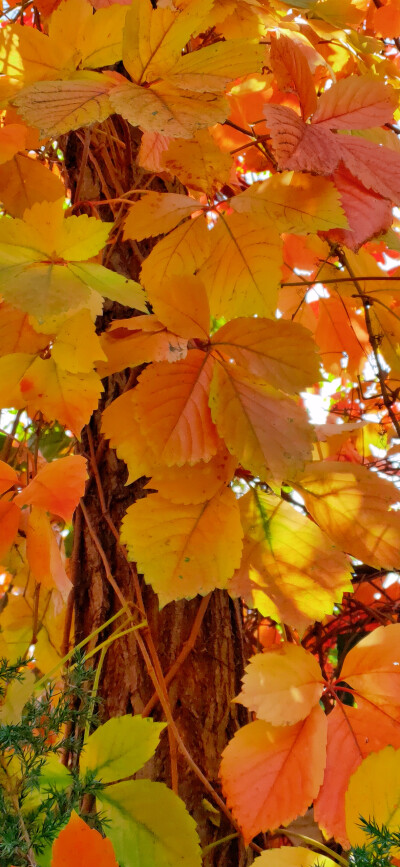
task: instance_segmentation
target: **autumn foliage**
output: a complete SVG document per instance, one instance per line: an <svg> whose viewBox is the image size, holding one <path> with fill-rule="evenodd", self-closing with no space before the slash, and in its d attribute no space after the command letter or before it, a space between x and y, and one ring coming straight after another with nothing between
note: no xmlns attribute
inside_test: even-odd
<svg viewBox="0 0 400 867"><path fill-rule="evenodd" d="M97 667L92 695L99 689L106 649L122 635L133 633L163 714L163 723L147 718L152 708L83 726L79 768L64 746L46 760L37 789L42 799L81 785L80 814L70 810L56 839L36 852L27 830L28 817L18 752L8 745L1 760L0 781L10 811L16 811L22 838L11 859L19 867L163 867L212 865L226 839L200 847L194 821L179 796L177 749L201 779L215 831L222 813L241 849L252 847L259 867L309 867L347 863L347 850L368 844L358 816L372 817L395 832L400 824L400 625L398 621L400 557L399 467L400 441L400 141L400 3L396 0L157 0L42 0L13 3L3 8L1 33L0 222L0 655L22 671L1 697L0 722L11 736L29 699L55 680L59 691L73 656L74 540L84 524L100 557L118 613L83 641L84 662ZM159 608L199 597L198 628L215 589L237 600L247 662L237 702L249 717L223 749L218 785L203 780L173 717L167 691L175 673L161 671L137 573L157 593ZM81 499L91 484L97 492L106 526L132 572L134 604L127 602ZM126 466L126 483L135 492L119 527L111 519L98 471L103 455L111 448ZM164 728L169 739L172 788L145 775ZM117 170L129 165L135 184L124 186ZM309 811L308 832L296 831L296 821ZM94 445L90 425L94 418L102 434ZM101 834L92 816L102 816Z"/></svg>

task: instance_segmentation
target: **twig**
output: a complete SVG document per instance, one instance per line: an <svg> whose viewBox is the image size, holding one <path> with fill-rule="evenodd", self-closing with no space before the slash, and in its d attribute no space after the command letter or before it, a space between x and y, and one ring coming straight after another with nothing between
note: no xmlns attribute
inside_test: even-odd
<svg viewBox="0 0 400 867"><path fill-rule="evenodd" d="M392 406L392 400L386 385L385 377L385 373L382 367L379 355L379 341L374 332L370 315L369 308L370 304L367 300L360 285L358 277L354 273L342 248L336 247L335 251L341 263L347 270L362 302L364 310L366 326L368 332L369 340L374 357L377 370L377 375L381 390L382 399L397 435L400 439L400 425Z"/></svg>

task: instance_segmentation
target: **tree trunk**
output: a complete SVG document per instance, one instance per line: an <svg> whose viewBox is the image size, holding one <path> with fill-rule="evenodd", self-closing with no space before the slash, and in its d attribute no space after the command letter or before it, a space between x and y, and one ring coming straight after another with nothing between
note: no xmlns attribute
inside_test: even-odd
<svg viewBox="0 0 400 867"><path fill-rule="evenodd" d="M122 606L106 576L104 554L112 576L125 599L137 604L134 582L135 574L113 532L113 526L118 529L128 506L144 495L145 478L126 487L127 469L100 434L101 410L135 382L135 371L127 370L103 380L104 392L99 407L84 430L78 450L88 458L90 478L81 510L77 511L73 559L76 641L88 635ZM215 591L210 598L193 648L179 668L168 689L170 707L179 732L192 758L212 785L218 790L218 769L222 750L246 716L240 720L241 710L230 702L239 691L244 662L241 609L224 591ZM140 133L118 118L114 118L84 134L71 134L65 144L65 164L76 213L91 212L85 202L117 198L131 189L177 190L177 186L169 185L138 167L135 157L140 143ZM104 718L129 713L151 712L155 719L165 719L158 700L146 708L155 691L135 636L132 632L110 645L106 656L101 679L102 713ZM201 598L169 604L161 612L154 592L140 581L148 625L164 675L169 671L191 635L206 604ZM234 830L223 814L218 828L216 816L202 799L212 805L212 798L182 755L178 753L178 791L197 822L202 845L206 845ZM138 279L141 262L153 245L116 241L107 265L129 277ZM164 732L154 760L147 764L142 775L171 784L171 765L168 735ZM204 861L206 867L248 863L241 844L235 840L212 850ZM112 319L135 315L134 311L108 302L97 324L98 333L103 331ZM102 206L100 212L102 219L118 219L126 214L126 207ZM144 616L136 609L137 622Z"/></svg>

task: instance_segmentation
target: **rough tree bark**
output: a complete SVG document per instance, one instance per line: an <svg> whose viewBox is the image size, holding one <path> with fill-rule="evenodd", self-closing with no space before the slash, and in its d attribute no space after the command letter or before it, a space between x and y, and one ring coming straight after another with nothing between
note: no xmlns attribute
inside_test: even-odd
<svg viewBox="0 0 400 867"><path fill-rule="evenodd" d="M136 603L132 571L112 530L112 523L118 530L127 506L145 494L142 479L126 487L127 469L102 437L100 431L101 410L135 382L136 371L127 370L106 378L100 405L83 434L79 450L89 459L90 479L81 509L77 512L73 557L76 639L80 640L122 607L107 578L103 560L105 553L112 575L126 600ZM218 770L221 752L240 724L241 710L230 702L238 692L244 664L242 625L240 608L222 591L216 591L210 597L195 645L170 684L169 699L174 718L187 749L212 785L218 789ZM118 118L114 118L84 134L71 134L64 144L65 168L76 213L91 213L88 201L116 198L130 190L143 188L176 191L177 187L147 173L136 164L140 134ZM134 633L112 643L107 653L101 680L102 712L106 718L127 713L141 713L153 695L154 690ZM200 597L188 602L170 603L160 613L154 592L141 583L147 619L164 675L169 671L189 637L202 601ZM212 800L183 757L178 754L179 793L197 822L202 846L234 830L223 815L219 829L210 820L211 815L202 799ZM150 245L121 242L118 233L107 265L129 277L138 278L141 262L151 249ZM235 840L212 850L205 861L206 867L248 864L241 844ZM167 736L164 732L155 759L145 767L145 776L171 783L170 750ZM97 324L98 332L104 331L111 319L135 315L134 311L108 302ZM117 221L126 214L126 206L99 207L101 219ZM151 714L157 719L165 718L157 701Z"/></svg>

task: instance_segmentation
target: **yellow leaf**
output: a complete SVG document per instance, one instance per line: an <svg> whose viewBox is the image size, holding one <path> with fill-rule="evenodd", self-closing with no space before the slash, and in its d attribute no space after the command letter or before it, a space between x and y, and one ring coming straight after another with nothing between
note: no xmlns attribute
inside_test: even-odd
<svg viewBox="0 0 400 867"><path fill-rule="evenodd" d="M209 252L210 246L210 234L204 219L193 219L185 222L156 244L154 248L144 262L141 271L141 279L147 291L161 287L164 281L169 278L197 273Z"/></svg>
<svg viewBox="0 0 400 867"><path fill-rule="evenodd" d="M102 349L100 340L95 331L95 327L88 309L83 309L67 319L61 327L54 342L51 353L53 359L59 367L72 373L89 372L93 370L96 360L106 360L106 355Z"/></svg>
<svg viewBox="0 0 400 867"><path fill-rule="evenodd" d="M242 691L235 700L257 714L257 717L276 726L289 725L296 723L308 716L314 706L318 703L323 690L324 683L319 665L314 656L301 646L285 642L256 655L251 658L245 670Z"/></svg>
<svg viewBox="0 0 400 867"><path fill-rule="evenodd" d="M164 77L166 72L174 67L181 55L182 47L188 42L191 35L197 33L202 22L207 19L207 15L212 5L212 0L204 0L200 6L196 0L189 0L183 9L169 8L161 8L154 10L146 0L138 0L130 7L126 20L123 43L123 56L124 64L132 80L138 84Z"/></svg>
<svg viewBox="0 0 400 867"><path fill-rule="evenodd" d="M187 196L173 193L160 193L149 191L141 199L130 206L124 225L124 240L129 239L142 240L148 237L156 237L161 234L165 234L175 227L185 218L200 209L199 203Z"/></svg>
<svg viewBox="0 0 400 867"><path fill-rule="evenodd" d="M390 512L389 507L398 500L398 491L396 487L363 466L340 462L316 462L308 465L300 480L292 483L304 497L307 509L317 523L338 547L365 563L378 568L396 569L400 568L400 551L399 547L400 517L399 513L394 511Z"/></svg>
<svg viewBox="0 0 400 867"><path fill-rule="evenodd" d="M252 73L261 72L262 66L265 56L265 47L248 39L237 39L217 43L180 56L168 74L168 80L174 83L181 88L196 91L223 91L228 83L239 77Z"/></svg>
<svg viewBox="0 0 400 867"><path fill-rule="evenodd" d="M158 595L161 608L173 599L192 598L198 594L205 595L213 589L226 587L229 578L240 560L242 533L237 501L233 492L227 487L210 500L199 504L174 504L157 494L152 494L130 506L122 523L121 541L127 545L130 559L135 560L139 569Z"/></svg>
<svg viewBox="0 0 400 867"><path fill-rule="evenodd" d="M340 549L333 546L328 538L316 524L276 496L268 494L257 488L240 498L239 504L244 535L243 557L240 567L230 583L230 592L236 596L244 596L250 608L256 608L264 615L289 624L301 631L316 620L322 620L324 614L331 613L336 602L340 602L344 592L352 592L350 562Z"/></svg>
<svg viewBox="0 0 400 867"><path fill-rule="evenodd" d="M181 467L169 467L157 464L157 459L154 455L154 463L151 469L152 477L145 487L151 490L157 490L162 497L174 503L196 504L212 498L221 488L232 480L237 462L235 457L230 454L221 440L217 453L207 462L201 461L193 466L185 464Z"/></svg>
<svg viewBox="0 0 400 867"><path fill-rule="evenodd" d="M301 466L309 454L311 446L311 429L304 409L293 400L267 385L262 380L247 376L240 368L228 364L216 363L210 391L210 403L213 420L217 427L219 435L223 438L232 454L236 454L241 464L265 481L272 479L282 481L293 468Z"/></svg>
<svg viewBox="0 0 400 867"><path fill-rule="evenodd" d="M352 648L346 656L341 673L341 679L345 681L359 694L367 700L381 706L389 706L396 709L398 716L400 704L400 624L395 623L384 627L380 626L366 636Z"/></svg>
<svg viewBox="0 0 400 867"><path fill-rule="evenodd" d="M0 58L2 65L2 73L26 85L42 80L62 77L65 72L74 70L73 58L74 48L68 43L60 44L50 39L42 32L35 28L15 24L2 28L0 36Z"/></svg>
<svg viewBox="0 0 400 867"><path fill-rule="evenodd" d="M213 346L221 348L222 352L232 358L249 373L261 377L274 387L289 393L298 392L307 386L311 386L320 379L317 349L310 332L301 326L291 322L246 317L236 319L225 324L213 335L211 342ZM299 346L301 346L301 353L299 356Z"/></svg>
<svg viewBox="0 0 400 867"><path fill-rule="evenodd" d="M360 827L360 816L366 819L373 819L379 827L383 826L393 832L398 832L400 821L400 749L395 750L391 745L376 753L372 753L364 759L352 776L346 794L346 824L347 834L352 846L367 846L370 841L365 832ZM400 857L400 849L392 847L391 854L395 857Z"/></svg>
<svg viewBox="0 0 400 867"><path fill-rule="evenodd" d="M265 224L271 224L280 232L303 234L340 227L347 228L347 220L343 211L339 194L333 183L327 179L304 173L282 172L271 177L267 180L252 185L243 193L231 199L230 204L236 212L260 221L265 231Z"/></svg>
<svg viewBox="0 0 400 867"><path fill-rule="evenodd" d="M274 848L263 852L254 862L255 867L317 867L337 867L337 862L326 856L321 854L318 850L318 843L315 851L299 846L283 847L278 849Z"/></svg>
<svg viewBox="0 0 400 867"><path fill-rule="evenodd" d="M19 112L29 125L38 127L43 136L47 136L53 138L77 128L105 120L112 112L109 96L110 90L115 83L105 74L87 72L82 74L77 73L72 80L42 81L25 88L14 100Z"/></svg>
<svg viewBox="0 0 400 867"><path fill-rule="evenodd" d="M145 308L143 292L138 284L95 263L86 263L81 261L96 255L106 242L111 225L85 215L64 218L63 200L37 203L25 211L23 219L0 219L0 290L6 300L35 316L42 318L58 314L85 304L89 307L90 289L99 290L116 300Z"/></svg>
<svg viewBox="0 0 400 867"><path fill-rule="evenodd" d="M224 316L228 318L253 315L275 317L278 289L281 279L282 251L282 242L278 233L270 227L262 227L245 215L235 213L231 215L221 215L216 225L210 233L211 253L198 272L206 287L209 298L211 313L214 317Z"/></svg>
<svg viewBox="0 0 400 867"><path fill-rule="evenodd" d="M53 202L64 196L64 186L59 178L38 160L32 158L26 154L16 154L14 158L0 167L0 197L7 212L15 217L22 217L25 210L31 208L35 203L44 201Z"/></svg>
<svg viewBox="0 0 400 867"><path fill-rule="evenodd" d="M228 181L233 163L231 155L222 152L217 146L206 130L199 130L191 140L184 140L176 139L171 141L161 155L161 166L177 177L187 188L201 191L210 194L219 189Z"/></svg>
<svg viewBox="0 0 400 867"><path fill-rule="evenodd" d="M93 7L89 0L63 0L51 16L49 27L49 37L56 44L64 44L73 48L74 67L97 69L102 66L112 65L120 60L122 56L122 38L127 8L118 4L96 11L93 16Z"/></svg>
<svg viewBox="0 0 400 867"><path fill-rule="evenodd" d="M23 708L32 695L34 688L35 680L35 676L33 672L28 669L23 672L21 681L14 680L8 687L5 698L0 707L0 722L4 725L17 725L21 720L21 716Z"/></svg>
<svg viewBox="0 0 400 867"><path fill-rule="evenodd" d="M110 101L114 111L120 114L131 124L147 131L160 133L173 137L190 138L197 129L209 126L219 122L223 122L229 113L228 103L223 94L181 89L166 81L145 88L129 82L119 85L110 90ZM101 117L83 121L88 123Z"/></svg>
<svg viewBox="0 0 400 867"><path fill-rule="evenodd" d="M216 429L212 421L208 401L209 388L213 367L213 359L198 349L189 352L186 358L171 365L167 362L154 363L141 373L136 390L137 417L142 433L152 449L157 453L158 460L170 466L174 465L181 466L185 463L194 464L201 460L207 461L217 452L218 440Z"/></svg>
<svg viewBox="0 0 400 867"><path fill-rule="evenodd" d="M273 726L263 720L258 720L245 726L238 731L223 752L221 767L222 784L228 805L241 828L246 842L250 841L256 834L285 825L306 811L310 803L317 794L322 781L325 761L327 719L318 704L307 718L291 726Z"/></svg>
<svg viewBox="0 0 400 867"><path fill-rule="evenodd" d="M136 388L123 393L102 412L102 430L106 438L110 440L111 447L115 448L119 458L126 462L129 474L127 484L131 483L142 476L150 476L155 462L156 458L149 446L148 440L141 432L137 417Z"/></svg>

